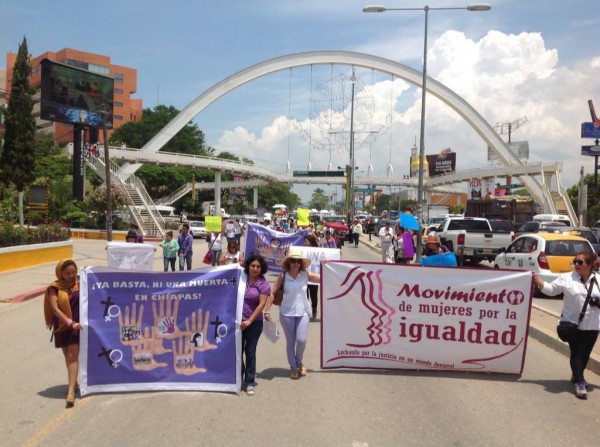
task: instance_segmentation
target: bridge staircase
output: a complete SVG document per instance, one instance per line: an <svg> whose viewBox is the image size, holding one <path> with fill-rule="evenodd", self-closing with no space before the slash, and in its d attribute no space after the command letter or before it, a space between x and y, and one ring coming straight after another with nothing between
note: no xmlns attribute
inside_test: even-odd
<svg viewBox="0 0 600 447"><path fill-rule="evenodd" d="M110 168L111 184L119 187L125 192L128 202L128 209L133 220L138 226L142 234L146 237L163 237L165 229L165 223L164 219L156 209L153 201L149 195L142 182L132 174L125 174L120 170L120 166L110 160ZM106 181L106 167L102 150L98 156L90 156L86 158L86 163L102 180Z"/></svg>
<svg viewBox="0 0 600 447"><path fill-rule="evenodd" d="M578 226L578 217L573 207L566 191L560 181L560 169L555 169L557 170L545 171L542 177L543 185L549 190L551 199L551 214L560 214L567 215L574 226Z"/></svg>
<svg viewBox="0 0 600 447"><path fill-rule="evenodd" d="M168 206L174 203L192 191L192 183L187 183L182 186L167 196L159 198L155 202L156 205L163 205Z"/></svg>

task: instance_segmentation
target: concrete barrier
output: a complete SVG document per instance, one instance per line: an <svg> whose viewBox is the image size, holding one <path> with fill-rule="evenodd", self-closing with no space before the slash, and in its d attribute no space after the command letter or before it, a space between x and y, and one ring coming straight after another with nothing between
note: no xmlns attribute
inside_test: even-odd
<svg viewBox="0 0 600 447"><path fill-rule="evenodd" d="M23 245L10 247L0 248L0 272L18 269L52 262L56 262L61 259L69 258L73 258L73 241L65 241L39 244Z"/></svg>

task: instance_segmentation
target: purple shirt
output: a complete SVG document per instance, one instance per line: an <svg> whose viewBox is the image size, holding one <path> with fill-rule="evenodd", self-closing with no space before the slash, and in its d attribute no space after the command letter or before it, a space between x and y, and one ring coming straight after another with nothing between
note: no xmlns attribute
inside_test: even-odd
<svg viewBox="0 0 600 447"><path fill-rule="evenodd" d="M270 295L271 291L271 287L265 277L261 275L252 285L247 282L244 298L242 320L247 320L257 308L260 302L260 295ZM257 322L263 319L262 313L256 318Z"/></svg>
<svg viewBox="0 0 600 447"><path fill-rule="evenodd" d="M183 255L192 254L193 252L192 253L193 236L188 232L185 236L181 233L178 237L178 242L180 247L179 252L179 253Z"/></svg>
<svg viewBox="0 0 600 447"><path fill-rule="evenodd" d="M322 241L321 246L327 248L337 248L337 245L335 240L334 237L330 237L329 239L325 238Z"/></svg>

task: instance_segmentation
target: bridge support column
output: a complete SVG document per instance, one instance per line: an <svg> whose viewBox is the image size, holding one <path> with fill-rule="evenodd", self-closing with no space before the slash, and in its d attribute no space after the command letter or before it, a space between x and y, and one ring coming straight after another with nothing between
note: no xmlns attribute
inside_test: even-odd
<svg viewBox="0 0 600 447"><path fill-rule="evenodd" d="M255 212L258 208L258 188L253 188L253 209Z"/></svg>
<svg viewBox="0 0 600 447"><path fill-rule="evenodd" d="M220 216L221 214L221 171L215 171L215 201L214 199L215 205L215 215Z"/></svg>

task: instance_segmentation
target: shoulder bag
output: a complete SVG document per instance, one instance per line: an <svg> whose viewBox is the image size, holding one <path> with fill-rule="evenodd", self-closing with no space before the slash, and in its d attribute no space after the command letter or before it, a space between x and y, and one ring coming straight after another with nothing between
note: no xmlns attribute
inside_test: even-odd
<svg viewBox="0 0 600 447"><path fill-rule="evenodd" d="M203 259L203 263L206 264L211 264L212 260L212 247L216 241L216 237L215 239L211 244L208 250Z"/></svg>
<svg viewBox="0 0 600 447"><path fill-rule="evenodd" d="M285 272L282 273L282 278L280 286L276 291L274 294L273 304L278 306L282 304L283 298L285 279Z"/></svg>
<svg viewBox="0 0 600 447"><path fill-rule="evenodd" d="M577 333L578 328L584 318L591 295L594 284L596 280L595 273L590 281L590 285L587 291L587 295L581 312L579 316L578 323L574 323L566 321L559 321L559 324L557 326L557 334L561 341L568 343L574 341Z"/></svg>

